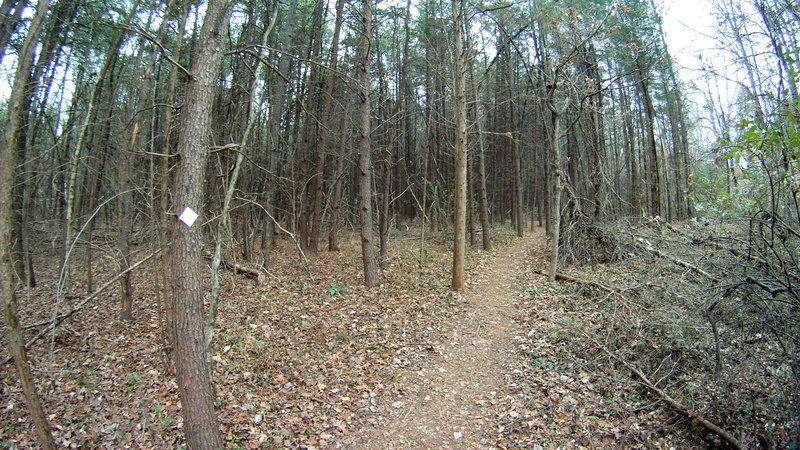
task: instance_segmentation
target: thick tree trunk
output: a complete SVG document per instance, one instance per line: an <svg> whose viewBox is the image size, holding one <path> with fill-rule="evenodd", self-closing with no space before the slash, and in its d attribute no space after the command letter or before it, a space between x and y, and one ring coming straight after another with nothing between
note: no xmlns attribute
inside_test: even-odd
<svg viewBox="0 0 800 450"><path fill-rule="evenodd" d="M359 214L361 225L362 256L363 262L365 283L367 287L376 286L380 282L379 277L374 238L372 204L371 176L372 172L370 157L371 150L370 139L370 82L369 78L370 70L370 50L372 10L372 0L362 0L363 8L362 15L363 25L356 55L356 68L359 91L356 93L359 106L358 114L359 118L358 140L359 156L358 170L359 174Z"/></svg>
<svg viewBox="0 0 800 450"><path fill-rule="evenodd" d="M172 277L172 296L170 300L173 319L171 325L174 347L174 358L182 408L187 444L191 449L217 449L223 446L214 410L214 397L205 350L204 325L204 304L205 290L201 280L203 252L202 232L204 193L206 174L207 156L211 142L210 135L212 106L223 54L222 44L230 9L229 0L209 0L187 88L178 141L179 160L173 183L171 210L179 213L189 206L200 215L200 222L190 227L177 220L173 221L169 260Z"/></svg>
<svg viewBox="0 0 800 450"><path fill-rule="evenodd" d="M38 443L42 448L49 449L55 448L49 425L41 404L27 358L22 331L18 319L15 287L17 283L15 278L11 252L14 226L13 193L17 149L19 144L26 87L29 79L35 47L48 6L48 0L40 0L19 56L18 65L10 95L0 148L0 192L0 304L5 322L8 346L20 376L20 382L30 414L36 430Z"/></svg>
<svg viewBox="0 0 800 450"><path fill-rule="evenodd" d="M175 111L169 106L165 112L164 123L162 131L163 141L161 148L161 168L159 180L159 228L158 241L161 248L167 245L170 225L174 218L168 216L170 195L169 194L169 187L171 180L171 157L173 153L172 137L174 128ZM159 279L161 285L159 291L161 295L159 302L162 312L161 318L162 330L162 342L165 349L172 349L173 351L165 351L163 359L166 373L170 373L169 368L173 365L174 346L172 342L172 335L168 325L172 323L174 316L171 309L172 302L167 300L168 296L167 292L171 283L169 270L162 270ZM173 105L175 100L175 94L178 83L179 70L175 67L171 67L165 101L166 105ZM177 12L179 19L177 35L182 36L185 31L189 12L188 5L183 4ZM172 51L172 58L179 58L182 51L183 39L176 39ZM168 252L161 252L158 257L159 263L166 269L168 265Z"/></svg>

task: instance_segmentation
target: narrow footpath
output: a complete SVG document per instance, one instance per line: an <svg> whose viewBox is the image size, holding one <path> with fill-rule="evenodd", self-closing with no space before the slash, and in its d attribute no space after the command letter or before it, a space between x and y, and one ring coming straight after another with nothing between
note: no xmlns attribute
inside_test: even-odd
<svg viewBox="0 0 800 450"><path fill-rule="evenodd" d="M351 448L395 449L402 448L492 448L497 435L496 422L499 413L508 409L515 400L506 391L517 356L515 341L524 337L524 331L514 320L516 300L525 294L518 279L523 269L526 251L542 242L544 238L543 233L537 232L515 240L511 246L501 250L484 264L485 269L471 278L465 300L468 304L466 313L455 321L451 337L436 350L438 354L426 362L421 369L404 373L398 382L400 394L384 401L379 410L375 426L351 437L342 447Z"/></svg>

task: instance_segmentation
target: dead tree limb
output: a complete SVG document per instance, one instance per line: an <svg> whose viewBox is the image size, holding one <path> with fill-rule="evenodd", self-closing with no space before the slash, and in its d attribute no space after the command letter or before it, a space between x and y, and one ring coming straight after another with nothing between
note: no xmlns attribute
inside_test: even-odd
<svg viewBox="0 0 800 450"><path fill-rule="evenodd" d="M50 321L46 327L39 331L36 335L26 342L25 347L27 349L34 343L50 331L54 329L66 319L83 308L89 302L94 299L106 289L113 284L120 278L132 271L161 252L161 248L153 252L141 260L132 265L125 270L117 274L107 281L91 294ZM7 357L0 362L0 366L4 365L10 361L12 357Z"/></svg>
<svg viewBox="0 0 800 450"><path fill-rule="evenodd" d="M671 397L664 391L653 384L642 371L637 368L627 361L613 353L606 347L584 333L586 337L613 359L621 364L637 376L641 380L641 384L653 393L662 401L674 410L688 417L695 423L703 427L717 435L730 445L737 449L744 449L744 445L729 432L704 418L697 412L679 403Z"/></svg>
<svg viewBox="0 0 800 450"><path fill-rule="evenodd" d="M569 282L587 285L600 289L606 292L611 293L619 292L619 290L604 285L593 281L576 278L565 274L557 273L556 276L556 280L566 281ZM549 272L542 270L535 270L534 272L541 275L549 277Z"/></svg>
<svg viewBox="0 0 800 450"><path fill-rule="evenodd" d="M241 264L232 263L225 260L221 261L221 265L232 272L237 273L244 275L249 278L256 280L258 284L262 284L264 279L264 274L259 271L255 269L240 265Z"/></svg>
<svg viewBox="0 0 800 450"><path fill-rule="evenodd" d="M719 281L719 278L692 264L670 255L656 248L646 245L638 244L634 242L633 245L652 254L671 261L676 264L691 270L703 276L712 281Z"/></svg>
<svg viewBox="0 0 800 450"><path fill-rule="evenodd" d="M257 269L252 268L228 261L224 260L221 260L219 265L233 273L243 275L248 278L255 280L258 284L262 284L266 275ZM207 260L212 260L213 256L210 252L204 255Z"/></svg>

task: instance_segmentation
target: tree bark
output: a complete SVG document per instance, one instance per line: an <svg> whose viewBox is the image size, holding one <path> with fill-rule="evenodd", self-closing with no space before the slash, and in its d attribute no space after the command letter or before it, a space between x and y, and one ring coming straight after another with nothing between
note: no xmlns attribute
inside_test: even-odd
<svg viewBox="0 0 800 450"><path fill-rule="evenodd" d="M319 138L319 134L323 132L317 118L307 114L304 135L304 152L316 148L314 158L315 162L309 185L307 210L310 214L310 223L306 222L305 226L300 230L300 234L309 236L302 242L307 242L309 251L314 254L318 254L321 229L324 198L324 186L326 150ZM318 75L323 32L323 26L324 0L319 0L314 10L312 27L313 31L313 42L308 89L308 103L307 107L315 111L320 103L319 98L325 94L320 93ZM322 125L324 126L324 113L320 107L319 111ZM311 142L312 134L316 134L316 146Z"/></svg>
<svg viewBox="0 0 800 450"><path fill-rule="evenodd" d="M557 276L559 253L559 244L560 236L562 176L560 143L561 133L561 114L567 108L559 109L555 106L551 108L553 128L549 154L550 180L549 184L551 192L550 206L551 210L550 215L552 240L551 245L550 266L548 280L554 282Z"/></svg>
<svg viewBox="0 0 800 450"><path fill-rule="evenodd" d="M660 160L658 149L656 144L654 127L655 113L649 88L649 81L645 75L645 69L644 64L641 59L637 59L637 67L636 71L641 98L643 103L645 143L645 148L648 155L648 171L650 180L650 184L649 188L650 192L649 213L653 216L664 216L663 211L661 197L662 191L661 187Z"/></svg>
<svg viewBox="0 0 800 450"><path fill-rule="evenodd" d="M9 349L14 359L27 405L36 431L38 444L45 449L55 448L48 422L41 404L27 358L22 331L18 319L15 287L16 283L12 259L11 244L13 237L14 225L13 192L17 149L19 144L20 130L23 119L23 104L25 100L25 89L28 84L36 43L48 8L48 0L40 0L20 53L16 72L9 100L0 149L0 193L0 303L5 321Z"/></svg>
<svg viewBox="0 0 800 450"><path fill-rule="evenodd" d="M471 63L469 64L472 95L476 105L475 121L476 139L478 148L479 204L479 212L482 234L482 247L485 252L491 250L491 243L489 227L488 201L487 194L486 168L485 157L485 142L483 135L481 107L482 103L479 99L475 78L474 67Z"/></svg>
<svg viewBox="0 0 800 450"><path fill-rule="evenodd" d="M372 7L371 0L362 0L363 8L362 14L363 26L356 54L356 66L358 85L357 99L359 104L359 128L358 135L359 161L358 165L359 179L359 214L361 225L362 256L363 262L365 283L367 287L376 286L380 282L379 277L374 238L372 204L371 177L372 171L370 159L371 148L370 141L370 78L370 60Z"/></svg>
<svg viewBox="0 0 800 450"><path fill-rule="evenodd" d="M269 107L269 124L267 148L268 170L264 199L264 209L276 219L275 208L277 188L278 152L280 146L281 132L288 84L285 78L289 75L291 56L287 54L279 54L277 68L278 73L273 86L273 95ZM283 51L291 53L294 46L294 35L293 30L296 18L297 0L295 0L290 4L288 16L283 20L279 34L281 38L280 46ZM272 249L274 243L275 225L272 219L268 218L264 222L264 227L261 252L265 267L269 266Z"/></svg>
<svg viewBox="0 0 800 450"><path fill-rule="evenodd" d="M172 138L174 126L175 110L171 107L174 103L176 90L179 80L179 71L177 67L171 67L166 94L165 103L169 105L165 113L164 122L162 130L163 140L161 148L161 170L159 182L160 195L159 200L159 229L158 240L160 249L167 245L171 218L168 215L170 197L169 192L169 187L171 179L171 157L173 153ZM171 332L168 325L173 322L173 315L167 293L168 287L171 283L170 276L170 270L161 270L159 280L161 285L159 290L160 296L159 303L163 313L160 318L162 326L162 342L165 349L174 349ZM175 13L180 18L178 24L177 35L182 37L185 32L189 11L188 5L182 2L179 8ZM171 373L169 369L173 364L172 351L164 351L164 359L165 373ZM182 51L183 39L176 39L172 51L173 58L179 58ZM168 268L167 252L163 252L158 255L159 263L166 269Z"/></svg>
<svg viewBox="0 0 800 450"><path fill-rule="evenodd" d="M451 290L462 293L465 289L465 264L466 242L465 228L466 222L467 168L466 98L465 75L465 61L463 43L463 3L459 0L452 0L453 14L453 26L454 56L453 60L455 133L454 140L454 169L455 181L454 204L454 234L452 274Z"/></svg>
<svg viewBox="0 0 800 450"><path fill-rule="evenodd" d="M190 227L177 220L172 221L169 259L172 281L171 310L173 314L171 329L175 351L174 358L182 408L187 444L191 449L217 449L223 447L213 403L214 396L205 351L203 302L205 291L201 278L203 251L202 232L204 193L208 150L210 146L211 115L215 89L223 55L223 39L230 10L230 2L226 0L209 0L191 70L192 76L188 83L178 140L179 161L173 182L171 211L179 213L189 206L200 215L200 222Z"/></svg>
<svg viewBox="0 0 800 450"><path fill-rule="evenodd" d="M341 30L343 21L344 0L337 0L335 21L328 66L328 71L325 81L325 88L322 100L320 119L321 125L318 131L318 144L315 177L312 184L313 194L313 219L311 228L310 247L313 252L317 252L319 248L319 243L321 236L324 196L325 160L329 150L331 139L331 114L333 107L333 97L335 88L339 85L338 80L338 54Z"/></svg>
<svg viewBox="0 0 800 450"><path fill-rule="evenodd" d="M350 126L350 118L349 103L343 106L344 112L341 125L341 129L339 149L336 153L336 166L334 174L333 190L331 203L330 226L328 240L328 251L339 251L338 234L342 219L342 206L344 186L344 177L345 149L347 145L348 130Z"/></svg>

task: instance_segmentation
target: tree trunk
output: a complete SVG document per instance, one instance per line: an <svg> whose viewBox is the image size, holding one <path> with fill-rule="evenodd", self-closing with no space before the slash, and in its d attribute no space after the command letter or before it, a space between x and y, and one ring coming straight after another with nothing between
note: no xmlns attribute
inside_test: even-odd
<svg viewBox="0 0 800 450"><path fill-rule="evenodd" d="M629 188L630 192L629 198L631 215L642 215L641 179L639 173L639 165L637 157L634 134L634 125L630 114L623 114L623 144L624 154L627 155L630 180ZM631 105L627 95L624 89L620 89L620 102L622 111L630 111Z"/></svg>
<svg viewBox="0 0 800 450"><path fill-rule="evenodd" d="M361 225L362 257L363 261L365 283L367 287L375 286L380 283L376 254L374 238L372 204L371 179L372 169L370 159L371 146L370 141L370 78L370 47L372 11L372 0L362 0L363 8L362 14L363 26L355 57L358 86L357 98L359 106L359 129L358 133L359 163L359 214Z"/></svg>
<svg viewBox="0 0 800 450"><path fill-rule="evenodd" d="M269 125L267 149L267 156L269 168L266 181L266 187L264 197L264 209L273 216L264 220L264 226L261 250L265 268L269 266L275 233L275 225L272 218L277 219L275 208L277 188L278 151L280 147L281 132L288 84L285 78L289 76L291 57L295 39L293 30L296 18L297 0L293 0L289 7L289 14L282 22L280 33L281 39L280 49L291 54L279 54L277 66L278 73L273 86L273 95L269 107Z"/></svg>
<svg viewBox="0 0 800 450"><path fill-rule="evenodd" d="M70 161L68 174L69 178L67 185L64 230L64 256L62 261L60 285L58 290L61 295L71 290L70 270L69 263L70 253L72 249L74 228L75 200L77 188L79 165L89 132L89 128L93 124L97 110L97 105L100 99L105 79L116 60L120 48L124 40L125 32L120 30L107 53L104 64L99 72L93 85L84 120L79 131L74 152ZM133 5L127 17L123 19L124 23L128 23L138 10L139 3L137 0Z"/></svg>
<svg viewBox="0 0 800 450"><path fill-rule="evenodd" d="M23 333L18 320L17 305L15 288L16 284L11 252L14 226L13 193L17 149L19 144L20 130L23 119L23 105L36 43L48 8L48 0L40 0L24 43L19 55L18 64L9 100L0 149L0 193L0 303L5 321L9 350L13 358L20 377L20 382L36 432L38 444L45 449L55 448L49 425L40 401L25 350Z"/></svg>
<svg viewBox="0 0 800 450"><path fill-rule="evenodd" d="M27 0L4 0L0 9L0 64L2 63L5 55L5 51L12 36L17 27L22 20L22 15L29 3Z"/></svg>
<svg viewBox="0 0 800 450"><path fill-rule="evenodd" d="M513 150L514 176L514 200L513 204L514 212L513 216L515 220L514 227L518 237L523 237L524 233L524 218L523 207L524 187L522 181L521 152L520 149L520 133L516 132L514 137L510 138L514 141L511 144ZM511 123L514 123L513 118Z"/></svg>
<svg viewBox="0 0 800 450"><path fill-rule="evenodd" d="M300 232L308 234L308 249L314 254L318 253L321 229L324 194L325 160L326 150L319 139L319 133L323 132L316 117L306 116L306 128L304 134L304 151L316 148L314 168L309 185L307 210L310 221ZM312 27L313 31L313 45L309 77L308 100L307 108L317 112L317 108L320 103L319 99L322 94L319 91L318 69L322 44L324 1L319 0L314 10ZM324 127L324 113L320 108L319 113ZM312 134L315 134L316 146L311 142Z"/></svg>
<svg viewBox="0 0 800 450"><path fill-rule="evenodd" d="M310 243L312 251L318 252L322 226L324 195L325 160L329 150L331 138L330 134L331 114L333 107L333 100L334 90L338 85L338 55L340 35L343 21L344 0L336 0L336 14L327 75L325 79L325 89L322 99L320 118L321 125L318 132L318 142L317 157L313 190L313 218Z"/></svg>
<svg viewBox="0 0 800 450"><path fill-rule="evenodd" d="M476 233L474 221L474 204L473 199L474 195L473 168L468 156L467 167L467 194L466 203L467 215L466 219L467 225L467 233L469 237L469 246L474 248L476 241Z"/></svg>
<svg viewBox="0 0 800 450"><path fill-rule="evenodd" d="M644 118L645 148L649 157L648 161L648 171L650 178L650 196L649 213L653 216L664 216L661 199L661 186L660 161L659 154L655 139L655 131L654 127L655 113L649 89L649 82L644 72L645 68L641 59L637 59L637 68L636 72L638 80L637 86L639 87L644 111Z"/></svg>
<svg viewBox="0 0 800 450"><path fill-rule="evenodd" d="M124 273L130 266L130 243L132 196L130 191L132 161L140 127L137 120L133 126L130 137L130 147L121 151L118 162L118 187L117 244L120 255L120 271ZM132 297L131 272L127 273L119 279L120 293L120 318L125 321L130 321L132 317Z"/></svg>
<svg viewBox="0 0 800 450"><path fill-rule="evenodd" d="M336 166L334 176L333 191L331 204L330 227L328 239L328 247L329 251L339 251L338 234L342 219L342 214L341 209L343 199L344 183L344 168L345 156L344 149L347 148L347 140L350 124L349 120L350 116L348 103L344 107L338 151L336 153Z"/></svg>
<svg viewBox="0 0 800 450"><path fill-rule="evenodd" d="M550 188L552 195L550 201L550 209L551 235L552 233L550 267L548 281L554 282L557 275L559 252L559 244L560 236L562 176L560 140L562 132L561 129L561 113L567 109L566 106L562 109L558 110L555 106L551 108L553 129L550 145L549 165L550 167Z"/></svg>
<svg viewBox="0 0 800 450"><path fill-rule="evenodd" d="M252 78L250 83L246 88L249 94L246 112L242 118L245 123L234 165L231 171L230 179L224 195L219 224L216 231L214 252L212 256L211 268L212 272L212 285L210 299L209 315L205 329L205 338L206 356L211 369L213 363L212 357L214 333L216 326L221 289L221 279L220 266L223 260L223 246L225 241L234 239L231 223L231 211L237 184L246 152L251 147L250 138L256 124L260 107L256 88L256 84L261 68L261 63L265 58L268 38L275 23L274 16L262 34L262 36L257 56L250 67L252 71ZM213 371L209 371L212 376Z"/></svg>
<svg viewBox="0 0 800 450"><path fill-rule="evenodd" d="M147 58L147 63L142 67L140 76L143 81L138 90L138 99L131 114L132 118L128 135L128 147L120 150L117 162L118 179L117 217L117 245L119 253L119 265L120 273L126 273L119 278L120 296L120 320L128 321L132 320L133 295L132 290L132 274L130 270L130 236L133 225L133 196L132 189L133 183L132 174L139 140L139 136L142 130L143 115L151 100L152 79L157 55L153 51ZM167 22L163 21L158 34L160 39L164 33ZM144 49L145 39L140 36L139 41L139 48ZM140 50L138 60L143 60L143 52Z"/></svg>
<svg viewBox="0 0 800 450"><path fill-rule="evenodd" d="M491 241L490 237L486 175L485 150L485 142L483 135L481 107L482 103L479 98L475 80L474 67L472 63L469 64L472 96L476 104L475 125L478 148L479 204L479 212L482 234L482 247L485 252L491 250Z"/></svg>
<svg viewBox="0 0 800 450"><path fill-rule="evenodd" d="M456 292L463 292L465 288L465 264L466 242L465 227L466 221L467 169L466 97L465 76L465 58L463 44L463 5L460 0L452 0L453 14L453 26L454 56L453 61L455 133L454 140L454 169L455 181L454 204L454 234L452 276L451 289Z"/></svg>
<svg viewBox="0 0 800 450"><path fill-rule="evenodd" d="M206 292L201 280L203 252L202 231L204 192L208 151L211 143L210 135L212 106L223 54L223 41L231 4L226 0L209 0L191 70L192 76L187 87L178 140L178 153L180 157L173 182L171 210L179 213L189 206L201 216L200 222L190 227L177 220L173 220L169 260L172 280L171 310L174 316L171 325L174 347L174 358L182 408L187 444L191 449L217 449L223 447L213 403L214 396L205 351L203 302Z"/></svg>
<svg viewBox="0 0 800 450"><path fill-rule="evenodd" d="M170 225L173 218L168 216L170 195L169 194L169 187L171 179L171 158L173 154L172 137L174 127L175 111L172 107L178 82L179 70L175 67L171 67L165 101L168 107L165 113L164 123L162 131L163 137L160 180L159 178L160 192L158 217L159 226L158 243L161 248L167 245ZM162 309L161 324L167 326L162 326L162 342L165 349L174 349L171 332L168 325L173 322L173 315L167 293L168 287L171 283L169 270L162 270L159 279L161 285L159 290L160 294L159 304ZM182 37L185 32L189 12L188 5L182 4L176 13L180 17L178 26L177 35ZM173 351L164 351L164 359L165 373L169 373L173 362ZM183 39L176 39L172 52L173 58L179 58L182 51ZM158 257L159 263L166 269L168 265L168 252L161 252Z"/></svg>
<svg viewBox="0 0 800 450"><path fill-rule="evenodd" d="M379 261L382 268L385 264L389 246L390 214L391 190L391 182L392 148L394 140L393 134L395 127L391 123L387 126L391 128L386 155L383 166L384 166L383 172L384 176L381 197L379 225L379 240L380 242Z"/></svg>

